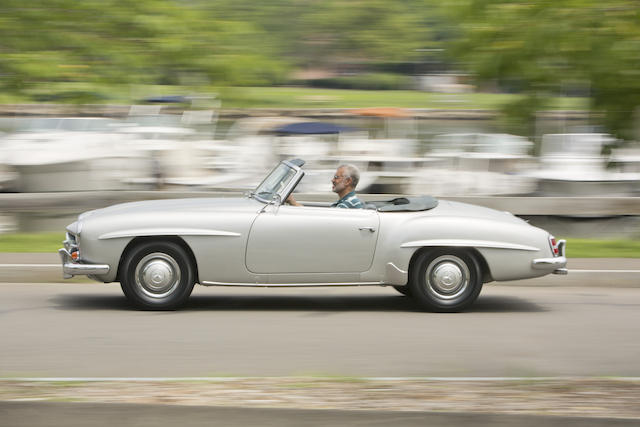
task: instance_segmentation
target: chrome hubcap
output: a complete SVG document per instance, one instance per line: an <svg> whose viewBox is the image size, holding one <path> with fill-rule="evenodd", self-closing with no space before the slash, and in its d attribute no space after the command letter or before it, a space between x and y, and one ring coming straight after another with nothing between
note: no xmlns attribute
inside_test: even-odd
<svg viewBox="0 0 640 427"><path fill-rule="evenodd" d="M439 299L451 299L455 298L464 292L469 285L470 273L466 263L458 257L451 255L444 255L433 260L429 265L426 272L426 280L428 291Z"/></svg>
<svg viewBox="0 0 640 427"><path fill-rule="evenodd" d="M180 269L176 260L170 256L164 253L151 253L140 260L135 271L135 282L137 287L146 295L152 298L162 298L170 294L178 287L180 280Z"/></svg>

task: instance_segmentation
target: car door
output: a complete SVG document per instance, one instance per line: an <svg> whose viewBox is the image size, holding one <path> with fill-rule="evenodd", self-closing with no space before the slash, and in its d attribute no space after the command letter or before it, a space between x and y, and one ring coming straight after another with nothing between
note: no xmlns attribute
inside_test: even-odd
<svg viewBox="0 0 640 427"><path fill-rule="evenodd" d="M279 207L270 206L256 217L249 234L245 260L249 271L259 274L320 273L360 273L368 270L371 266L375 250L379 223L378 212L374 210L313 207L300 207L284 205Z"/></svg>

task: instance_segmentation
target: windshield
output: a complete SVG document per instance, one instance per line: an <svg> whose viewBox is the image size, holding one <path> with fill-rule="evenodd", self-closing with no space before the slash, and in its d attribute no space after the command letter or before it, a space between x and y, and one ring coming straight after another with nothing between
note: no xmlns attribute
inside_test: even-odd
<svg viewBox="0 0 640 427"><path fill-rule="evenodd" d="M274 196L282 191L289 184L296 174L296 170L284 163L280 163L263 181L256 189L254 193L256 196L264 201L268 201L272 200Z"/></svg>

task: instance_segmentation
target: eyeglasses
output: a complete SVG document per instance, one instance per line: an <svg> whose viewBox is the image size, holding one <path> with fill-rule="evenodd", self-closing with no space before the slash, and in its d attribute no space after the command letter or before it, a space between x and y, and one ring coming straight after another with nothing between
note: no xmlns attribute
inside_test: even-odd
<svg viewBox="0 0 640 427"><path fill-rule="evenodd" d="M343 178L350 178L350 176L343 176L339 175L335 175L334 174L333 179L337 180Z"/></svg>

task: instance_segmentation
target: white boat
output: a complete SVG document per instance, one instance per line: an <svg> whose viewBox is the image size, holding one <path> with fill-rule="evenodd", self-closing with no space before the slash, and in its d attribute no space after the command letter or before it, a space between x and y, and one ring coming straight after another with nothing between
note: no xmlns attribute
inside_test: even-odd
<svg viewBox="0 0 640 427"><path fill-rule="evenodd" d="M635 145L619 148L612 149L608 161L609 165L613 170L623 172L640 173L640 146L636 143Z"/></svg>
<svg viewBox="0 0 640 427"><path fill-rule="evenodd" d="M528 171L524 175L537 179L537 187L536 194L544 196L631 196L636 195L640 189L640 173L634 172L623 172L607 168L608 159L602 155L602 150L605 145L614 143L615 139L608 134L596 133L570 133L566 134L548 134L543 136L539 166L536 170Z"/></svg>
<svg viewBox="0 0 640 427"><path fill-rule="evenodd" d="M23 192L113 190L122 188L121 177L134 171L140 171L142 159L121 148L121 140L110 129L115 122L108 119L96 118L60 118L35 121L39 128L9 134L2 141L0 158L5 166L15 174L14 190Z"/></svg>
<svg viewBox="0 0 640 427"><path fill-rule="evenodd" d="M411 194L424 194L461 196L470 195L518 195L530 193L535 187L535 180L518 174L536 161L529 153L533 144L525 138L516 135L483 133L455 133L435 136L430 144L430 149L427 156L433 161L417 172L408 190Z"/></svg>

